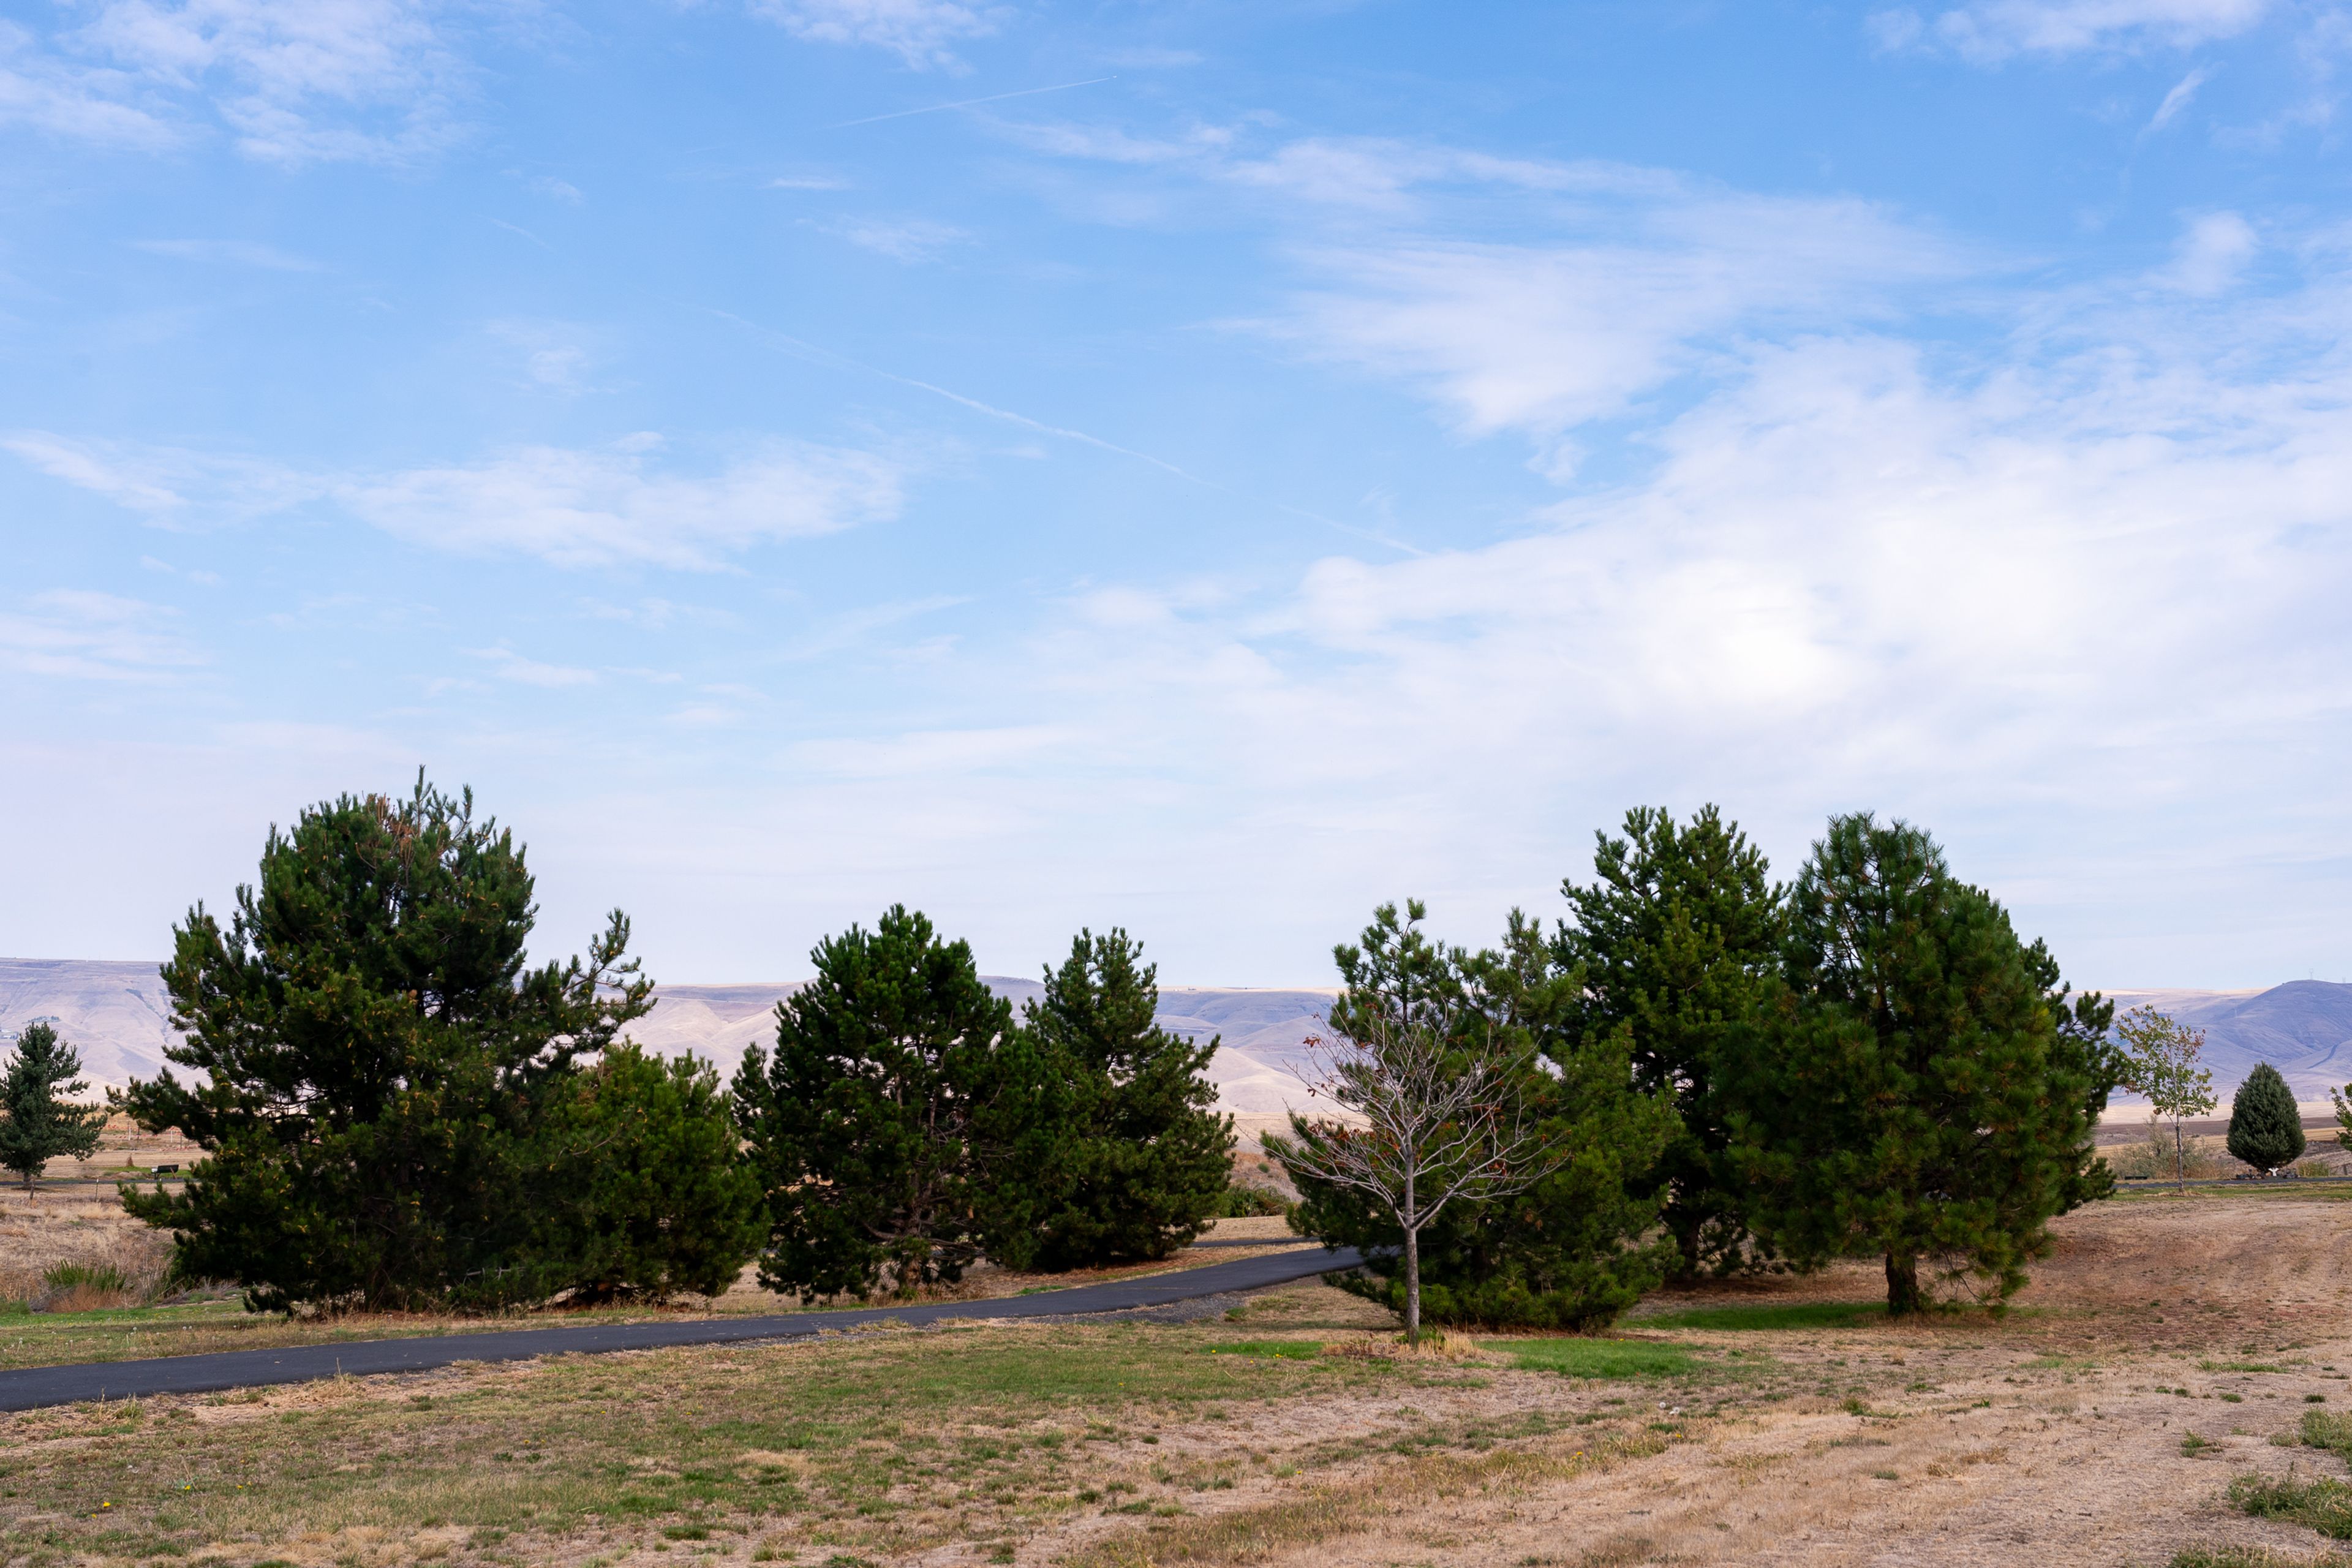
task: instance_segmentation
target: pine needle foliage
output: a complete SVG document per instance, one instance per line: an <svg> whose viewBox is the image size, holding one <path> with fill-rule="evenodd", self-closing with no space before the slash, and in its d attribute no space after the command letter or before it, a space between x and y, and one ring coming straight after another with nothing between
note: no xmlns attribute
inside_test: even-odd
<svg viewBox="0 0 2352 1568"><path fill-rule="evenodd" d="M1205 1073L1219 1041L1195 1044L1156 1025L1156 967L1141 963L1141 944L1117 929L1104 935L1082 931L1060 968L1046 972L1044 996L1024 1008L1024 1032L1069 1095L1055 1169L1042 1182L1050 1195L1041 1204L1035 1268L1058 1269L1166 1257L1194 1238L1223 1208L1234 1143L1232 1119L1212 1110L1217 1090Z"/></svg>
<svg viewBox="0 0 2352 1568"><path fill-rule="evenodd" d="M79 1055L46 1020L28 1024L19 1034L4 1073L0 1073L0 1166L19 1175L29 1200L48 1162L58 1157L85 1158L96 1149L109 1113L104 1106L86 1107L69 1101L88 1089Z"/></svg>
<svg viewBox="0 0 2352 1568"><path fill-rule="evenodd" d="M550 1226L549 1252L562 1259L569 1300L578 1304L665 1300L683 1292L714 1297L727 1289L759 1249L766 1233L761 1181L740 1156L731 1107L713 1067L688 1054L665 1061L624 1040L609 1047L555 1105L544 1135L558 1178L551 1185L559 1207Z"/></svg>
<svg viewBox="0 0 2352 1568"><path fill-rule="evenodd" d="M1783 993L1771 1025L1748 1039L1730 1083L1732 1161L1751 1187L1749 1222L1766 1240L1799 1262L1863 1252L1883 1257L1891 1313L1914 1313L1933 1304L1920 1268L1998 1303L2024 1284L2024 1264L2048 1250L2047 1219L2104 1189L2106 1178L2093 1162L2089 1136L2116 1071L2110 1052L2084 1033L2105 1005L2092 996L2060 1027L2050 993L2056 969L2044 950L2021 944L1996 900L1951 877L1941 851L1924 830L1861 814L1833 818L1791 891Z"/></svg>
<svg viewBox="0 0 2352 1568"><path fill-rule="evenodd" d="M1770 882L1768 859L1711 804L1680 825L1664 810L1642 806L1626 814L1622 838L1598 833L1593 883L1562 882L1572 913L1553 944L1560 971L1581 971L1585 984L1567 1000L1564 1027L1592 1045L1622 1037L1637 1089L1672 1102L1680 1122L1650 1177L1664 1194L1663 1224L1675 1240L1680 1277L1727 1273L1762 1261L1745 1224L1744 1184L1732 1167L1721 1062L1729 1043L1757 1025L1779 974L1785 890Z"/></svg>
<svg viewBox="0 0 2352 1568"><path fill-rule="evenodd" d="M2226 1142L2230 1154L2264 1173L2293 1164L2305 1153L2306 1139L2295 1097L2275 1068L2266 1062L2258 1064L2235 1092Z"/></svg>
<svg viewBox="0 0 2352 1568"><path fill-rule="evenodd" d="M774 1048L748 1050L733 1083L737 1122L766 1195L768 1238L759 1261L761 1284L810 1300L846 1293L867 1298L884 1287L907 1299L929 1286L954 1282L985 1253L1013 1268L1028 1263L1036 1247L1037 1173L1057 1170L1068 1096L1033 1042L1014 1027L1011 1006L981 982L968 943L942 940L924 915L894 905L870 931L856 925L814 949L815 978L778 1005Z"/></svg>
<svg viewBox="0 0 2352 1568"><path fill-rule="evenodd" d="M121 1103L151 1132L177 1127L205 1152L181 1191L127 1194L131 1213L175 1235L184 1274L242 1282L250 1308L499 1309L543 1300L569 1285L567 1261L549 1237L556 1163L541 1136L551 1104L570 1090L580 1060L596 1056L648 1007L649 984L625 956L630 927L617 910L582 959L529 968L524 949L537 915L523 848L491 819L476 820L471 791L452 798L420 777L410 797L348 796L302 811L291 831L270 830L255 886L240 888L226 928L199 903L174 931L174 955L162 972L184 1040L164 1054L193 1075L133 1082Z"/></svg>

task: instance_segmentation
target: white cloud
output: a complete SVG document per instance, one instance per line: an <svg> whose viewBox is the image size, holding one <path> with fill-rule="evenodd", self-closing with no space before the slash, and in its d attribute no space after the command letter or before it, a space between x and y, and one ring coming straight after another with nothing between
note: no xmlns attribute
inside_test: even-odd
<svg viewBox="0 0 2352 1568"><path fill-rule="evenodd" d="M471 76L443 22L460 8L447 0L104 0L82 13L89 19L40 39L19 26L0 26L0 117L33 123L50 132L106 144L152 147L184 139L206 117L218 122L248 158L290 165L323 161L409 162L438 153L463 133L455 113Z"/></svg>
<svg viewBox="0 0 2352 1568"><path fill-rule="evenodd" d="M715 474L696 479L655 470L648 459L656 443L635 440L602 449L530 447L469 466L418 469L340 485L336 500L354 514L402 538L464 554L531 554L562 565L583 566L634 563L703 570L760 542L826 533L895 514L900 500L898 476L889 464L868 454L793 443L775 443L735 459Z"/></svg>
<svg viewBox="0 0 2352 1568"><path fill-rule="evenodd" d="M922 219L887 220L867 218L848 220L823 226L824 231L865 248L901 262L911 263L933 259L948 249L970 241L968 232L950 225Z"/></svg>
<svg viewBox="0 0 2352 1568"><path fill-rule="evenodd" d="M708 476L684 475L655 464L662 439L646 433L599 448L525 447L475 463L367 474L333 474L173 449L75 441L44 432L17 432L0 438L0 444L42 471L162 521L186 524L247 519L303 504L324 503L414 542L464 554L535 556L566 567L641 563L705 571L759 543L825 533L896 515L901 498L899 469L875 454L802 443L771 442L740 453Z"/></svg>
<svg viewBox="0 0 2352 1568"><path fill-rule="evenodd" d="M2159 277L2167 287L2193 296L2209 297L2227 290L2236 283L2261 247L2252 226L2238 214L2225 212L2201 216L2190 222L2179 245L2174 261Z"/></svg>
<svg viewBox="0 0 2352 1568"><path fill-rule="evenodd" d="M584 195L578 188L568 182L555 177L543 175L535 177L529 182L530 188L538 194L566 205L578 205L584 204Z"/></svg>
<svg viewBox="0 0 2352 1568"><path fill-rule="evenodd" d="M37 469L163 523L244 519L298 506L324 495L331 487L328 480L262 460L212 455L181 448L75 439L43 431L25 430L0 435L0 446Z"/></svg>
<svg viewBox="0 0 2352 1568"><path fill-rule="evenodd" d="M520 353L523 372L532 384L552 392L577 394L587 390L595 358L584 330L563 322L507 320L490 322L488 331L492 339Z"/></svg>
<svg viewBox="0 0 2352 1568"><path fill-rule="evenodd" d="M492 663L499 679L541 688L556 689L596 684L600 677L593 669L556 665L528 659L502 645L495 647L466 650L471 656Z"/></svg>
<svg viewBox="0 0 2352 1568"><path fill-rule="evenodd" d="M160 239L133 242L136 249L175 259L240 266L291 272L321 271L320 263L262 243L231 240Z"/></svg>
<svg viewBox="0 0 2352 1568"><path fill-rule="evenodd" d="M1008 7L964 5L953 0L754 0L753 12L778 23L797 37L813 41L877 47L894 52L910 68L960 69L964 68L950 46L995 33L1011 14Z"/></svg>
<svg viewBox="0 0 2352 1568"><path fill-rule="evenodd" d="M1302 239L1297 254L1315 280L1273 329L1318 354L1410 379L1437 397L1466 435L1517 430L1551 444L1582 422L1621 415L1637 400L1714 363L1740 341L1884 317L1920 284L1958 280L1975 265L1967 252L1865 203L1757 196L1622 171L1522 168L1483 170L1528 202L1519 227L1547 236L1501 245L1426 236L1419 188L1402 178L1391 184L1402 224L1340 240ZM1572 448L1552 446L1554 467L1572 461Z"/></svg>
<svg viewBox="0 0 2352 1568"><path fill-rule="evenodd" d="M2022 55L2053 56L2155 46L2183 48L2240 34L2258 25L2273 7L2271 0L1978 0L1972 4L1946 10L1928 19L1909 9L1873 14L1866 24L1875 42L1890 50L1926 46L1946 49L1982 64Z"/></svg>
<svg viewBox="0 0 2352 1568"><path fill-rule="evenodd" d="M2190 70L2168 91L2149 121L2146 130L2150 132L2161 129L2169 123L2183 111L2201 87L2213 75L2213 68L2200 66Z"/></svg>
<svg viewBox="0 0 2352 1568"><path fill-rule="evenodd" d="M202 663L202 659L170 628L176 614L166 607L103 593L59 589L35 595L17 612L0 611L0 665L32 675L118 681L158 679Z"/></svg>
<svg viewBox="0 0 2352 1568"><path fill-rule="evenodd" d="M44 52L31 32L13 23L0 22L0 125L18 124L78 142L152 151L177 140L173 127L133 100L139 83L124 72L80 66Z"/></svg>

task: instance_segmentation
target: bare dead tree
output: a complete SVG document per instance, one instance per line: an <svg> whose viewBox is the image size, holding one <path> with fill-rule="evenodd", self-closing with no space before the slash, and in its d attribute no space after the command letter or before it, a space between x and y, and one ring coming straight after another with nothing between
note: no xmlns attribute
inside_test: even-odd
<svg viewBox="0 0 2352 1568"><path fill-rule="evenodd" d="M1530 1125L1521 1084L1531 1064L1486 1044L1466 1054L1429 1021L1404 1008L1402 1017L1360 1009L1347 1033L1306 1041L1313 1069L1297 1074L1313 1098L1328 1100L1349 1115L1346 1120L1292 1117L1295 1141L1284 1160L1293 1173L1365 1193L1392 1215L1403 1235L1406 1342L1417 1346L1420 1324L1420 1233L1456 1197L1472 1202L1517 1194L1558 1169L1567 1156Z"/></svg>

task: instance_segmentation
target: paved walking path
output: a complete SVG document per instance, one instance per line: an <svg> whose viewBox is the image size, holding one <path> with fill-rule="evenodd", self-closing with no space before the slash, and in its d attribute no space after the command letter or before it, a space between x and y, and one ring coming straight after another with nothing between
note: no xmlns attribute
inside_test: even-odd
<svg viewBox="0 0 2352 1568"><path fill-rule="evenodd" d="M1194 1268L1005 1299L733 1318L547 1328L207 1353L0 1372L0 1411L22 1410L99 1399L208 1392L354 1375L424 1371L467 1362L503 1362L562 1353L586 1353L799 1337L889 1320L925 1324L949 1319L1015 1319L1066 1316L1155 1307L1222 1293L1254 1289L1356 1267L1362 1259L1355 1249L1302 1246L1275 1253Z"/></svg>

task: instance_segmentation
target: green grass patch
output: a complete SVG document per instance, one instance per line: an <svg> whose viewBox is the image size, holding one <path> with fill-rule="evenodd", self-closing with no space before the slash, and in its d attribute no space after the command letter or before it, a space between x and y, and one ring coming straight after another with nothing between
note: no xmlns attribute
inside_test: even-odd
<svg viewBox="0 0 2352 1568"><path fill-rule="evenodd" d="M2228 1499L2238 1510L2253 1517L2273 1519L2305 1526L2335 1540L2352 1540L2352 1484L2331 1479L2305 1480L2249 1475L2231 1482Z"/></svg>
<svg viewBox="0 0 2352 1568"><path fill-rule="evenodd" d="M1567 1376L1592 1379L1639 1379L1683 1375L1695 1372L1693 1346L1650 1341L1563 1337L1544 1340L1481 1341L1481 1348L1510 1355L1520 1368L1555 1372Z"/></svg>
<svg viewBox="0 0 2352 1568"><path fill-rule="evenodd" d="M1864 1327L1886 1321L1885 1302L1853 1302L1756 1303L1691 1309L1638 1319L1639 1327L1688 1329L1716 1331L1754 1331Z"/></svg>
<svg viewBox="0 0 2352 1568"><path fill-rule="evenodd" d="M2332 1552L2318 1558L2280 1552L2265 1547L2230 1544L2185 1548L2169 1560L2167 1568L2352 1568L2352 1560Z"/></svg>
<svg viewBox="0 0 2352 1568"><path fill-rule="evenodd" d="M1206 1353L1223 1356L1244 1356L1314 1362L1322 1358L1322 1346L1318 1342L1280 1341L1231 1342L1209 1347Z"/></svg>

